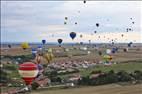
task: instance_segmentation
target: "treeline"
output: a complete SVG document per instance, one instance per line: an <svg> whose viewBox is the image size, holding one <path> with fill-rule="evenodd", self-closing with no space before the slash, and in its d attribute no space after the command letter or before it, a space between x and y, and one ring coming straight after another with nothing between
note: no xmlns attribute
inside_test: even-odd
<svg viewBox="0 0 142 94"><path fill-rule="evenodd" d="M132 73L130 73L123 71L115 72L112 70L106 73L102 73L100 70L99 73L93 73L93 71L90 75L90 76L86 76L81 78L78 82L78 85L100 85L113 83L122 82L126 82L130 81L137 82L142 81L142 71L137 70ZM95 77L91 77L91 74L92 75L96 75L94 74L99 74Z"/></svg>

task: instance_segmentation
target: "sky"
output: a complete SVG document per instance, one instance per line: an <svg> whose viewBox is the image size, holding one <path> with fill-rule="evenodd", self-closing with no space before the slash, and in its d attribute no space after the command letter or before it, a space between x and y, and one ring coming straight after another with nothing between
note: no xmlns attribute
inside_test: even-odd
<svg viewBox="0 0 142 94"><path fill-rule="evenodd" d="M88 42L88 40L92 40L90 41L96 43L105 42L109 42L114 39L114 42L133 42L142 43L142 8L142 1L87 1L84 5L83 1L1 1L1 42L41 42L42 39L44 39L48 42L57 42L57 39L62 38L64 43L69 42ZM71 39L69 35L70 32L76 32L77 36L74 40ZM134 30L132 31L126 32L126 28L131 28ZM68 17L67 23L66 25L64 24L65 18L66 17ZM99 23L99 27L96 27L96 23ZM84 36L81 39L80 35ZM132 22L133 21L136 23L132 24ZM75 25L75 22L77 22L77 25ZM98 31L95 34L94 31ZM122 38L122 34L124 35Z"/></svg>

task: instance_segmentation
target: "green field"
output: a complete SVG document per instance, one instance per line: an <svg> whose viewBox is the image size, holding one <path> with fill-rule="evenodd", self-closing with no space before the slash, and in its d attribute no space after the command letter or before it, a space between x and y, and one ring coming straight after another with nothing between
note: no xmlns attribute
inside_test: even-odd
<svg viewBox="0 0 142 94"><path fill-rule="evenodd" d="M126 63L114 64L110 66L98 66L88 69L83 69L79 72L83 75L86 75L92 72L92 71L99 70L104 71L102 72L107 72L111 70L114 70L116 72L123 70L127 72L132 72L136 70L141 70L142 72L142 63L138 63L132 62L130 63Z"/></svg>
<svg viewBox="0 0 142 94"><path fill-rule="evenodd" d="M123 86L115 84L111 84L109 85L96 86L90 87L72 88L70 89L51 90L43 89L32 92L31 94L141 94L142 92L142 85L138 84L140 85L129 85Z"/></svg>

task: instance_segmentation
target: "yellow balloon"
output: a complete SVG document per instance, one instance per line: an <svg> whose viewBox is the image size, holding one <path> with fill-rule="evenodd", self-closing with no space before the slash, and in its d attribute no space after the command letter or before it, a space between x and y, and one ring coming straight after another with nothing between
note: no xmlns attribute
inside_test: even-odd
<svg viewBox="0 0 142 94"><path fill-rule="evenodd" d="M54 56L51 52L50 54L49 57L50 55L50 60L53 60Z"/></svg>
<svg viewBox="0 0 142 94"><path fill-rule="evenodd" d="M111 60L113 58L109 55L104 55L103 58L105 60Z"/></svg>
<svg viewBox="0 0 142 94"><path fill-rule="evenodd" d="M29 44L26 42L25 42L21 44L21 46L24 50L25 49L29 48Z"/></svg>
<svg viewBox="0 0 142 94"><path fill-rule="evenodd" d="M52 61L54 57L55 56L51 53L46 53L44 56L45 60L46 58L47 63L51 63L49 62Z"/></svg>

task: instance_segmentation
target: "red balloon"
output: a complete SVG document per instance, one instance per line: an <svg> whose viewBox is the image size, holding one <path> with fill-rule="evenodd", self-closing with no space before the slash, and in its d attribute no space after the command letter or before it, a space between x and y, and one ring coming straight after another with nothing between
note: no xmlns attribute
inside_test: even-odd
<svg viewBox="0 0 142 94"><path fill-rule="evenodd" d="M37 76L39 71L38 70L38 66L35 64L31 62L26 62L22 64L20 64L19 68L19 72L24 81L25 81L26 85L30 85L35 78Z"/></svg>

